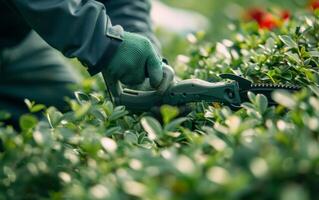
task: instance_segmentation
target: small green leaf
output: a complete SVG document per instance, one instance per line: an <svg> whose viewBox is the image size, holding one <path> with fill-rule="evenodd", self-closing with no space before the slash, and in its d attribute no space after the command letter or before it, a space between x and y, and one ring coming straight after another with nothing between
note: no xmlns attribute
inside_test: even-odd
<svg viewBox="0 0 319 200"><path fill-rule="evenodd" d="M291 60L297 63L298 64L302 63L301 62L301 59L299 57L296 53L286 52L286 54L290 59Z"/></svg>
<svg viewBox="0 0 319 200"><path fill-rule="evenodd" d="M133 144L137 144L138 142L138 138L136 134L130 131L126 131L124 134L124 138L125 142Z"/></svg>
<svg viewBox="0 0 319 200"><path fill-rule="evenodd" d="M155 119L151 117L143 117L141 120L141 124L144 129L148 134L148 137L152 140L154 140L159 136L157 135L161 135L163 130L159 122Z"/></svg>
<svg viewBox="0 0 319 200"><path fill-rule="evenodd" d="M255 110L255 107L252 103L246 102L242 103L241 106L247 110Z"/></svg>
<svg viewBox="0 0 319 200"><path fill-rule="evenodd" d="M116 149L117 151L117 147L118 147L116 142L112 139L107 137L103 137L101 140L101 144L104 149L108 152L111 153L115 153Z"/></svg>
<svg viewBox="0 0 319 200"><path fill-rule="evenodd" d="M31 110L34 104L34 102L32 102L28 99L25 99L24 101L27 106L29 110Z"/></svg>
<svg viewBox="0 0 319 200"><path fill-rule="evenodd" d="M82 92L78 91L74 93L77 101L79 101L77 102L81 104L87 102L90 100L90 99L88 95Z"/></svg>
<svg viewBox="0 0 319 200"><path fill-rule="evenodd" d="M256 95L252 92L249 91L247 94L250 101L255 104L256 100Z"/></svg>
<svg viewBox="0 0 319 200"><path fill-rule="evenodd" d="M89 102L85 103L83 103L81 107L77 110L75 112L75 117L79 119L80 118L87 114L91 107L91 103Z"/></svg>
<svg viewBox="0 0 319 200"><path fill-rule="evenodd" d="M128 114L128 111L124 109L126 108L122 106L119 106L115 108L109 118L110 121L114 121L123 117Z"/></svg>
<svg viewBox="0 0 319 200"><path fill-rule="evenodd" d="M51 143L52 138L51 137L50 132L47 131L49 130L44 130L38 129L40 130L35 130L32 135L34 140L38 145L43 146L49 147L49 146Z"/></svg>
<svg viewBox="0 0 319 200"><path fill-rule="evenodd" d="M63 114L60 112L55 108L53 107L51 107L47 109L46 114L47 119L51 127L51 128L55 128L61 121L63 117Z"/></svg>
<svg viewBox="0 0 319 200"><path fill-rule="evenodd" d="M45 109L46 107L47 106L40 104L36 104L38 105L35 105L29 110L33 113L35 113Z"/></svg>
<svg viewBox="0 0 319 200"><path fill-rule="evenodd" d="M26 114L21 116L19 121L20 127L23 131L27 131L35 127L38 122L38 120L35 116L28 114Z"/></svg>
<svg viewBox="0 0 319 200"><path fill-rule="evenodd" d="M24 101L28 108L30 112L35 113L40 111L46 108L46 106L41 104L35 104L35 102L33 101L28 100L30 99L25 99Z"/></svg>
<svg viewBox="0 0 319 200"><path fill-rule="evenodd" d="M292 108L296 106L296 102L293 97L289 92L285 91L275 91L273 94L273 99L279 104L283 106L288 108Z"/></svg>
<svg viewBox="0 0 319 200"><path fill-rule="evenodd" d="M162 115L164 124L167 124L168 123L177 116L178 116L179 112L178 108L177 107L173 107L168 105L163 105L165 106L162 106L160 110Z"/></svg>
<svg viewBox="0 0 319 200"><path fill-rule="evenodd" d="M0 121L8 120L11 116L11 114L5 111L0 111Z"/></svg>
<svg viewBox="0 0 319 200"><path fill-rule="evenodd" d="M307 24L309 27L313 27L314 25L314 23L310 18L306 17L305 20Z"/></svg>
<svg viewBox="0 0 319 200"><path fill-rule="evenodd" d="M314 92L317 96L318 98L319 96L319 88L315 86L309 86L309 87L313 93Z"/></svg>
<svg viewBox="0 0 319 200"><path fill-rule="evenodd" d="M114 109L114 104L113 106L112 102L108 101L106 102L102 105L102 107L103 109L108 116L110 116L112 113Z"/></svg>
<svg viewBox="0 0 319 200"><path fill-rule="evenodd" d="M311 51L309 52L310 56L315 57L319 57L319 51Z"/></svg>
<svg viewBox="0 0 319 200"><path fill-rule="evenodd" d="M106 120L105 113L104 113L99 110L94 109L91 113L93 115L94 115L95 118L99 120L104 121Z"/></svg>
<svg viewBox="0 0 319 200"><path fill-rule="evenodd" d="M175 131L181 124L187 120L187 118L180 118L176 119L171 122L164 127L164 130L167 131Z"/></svg>
<svg viewBox="0 0 319 200"><path fill-rule="evenodd" d="M309 196L307 188L303 188L305 187L302 185L292 184L288 184L290 185L285 185L281 190L280 195L280 199L283 200L307 200L311 199Z"/></svg>
<svg viewBox="0 0 319 200"><path fill-rule="evenodd" d="M284 44L290 48L293 48L297 49L298 47L298 45L290 36L284 35L278 37L280 38L280 39Z"/></svg>
<svg viewBox="0 0 319 200"><path fill-rule="evenodd" d="M256 98L256 102L257 106L259 109L260 113L264 113L266 110L268 106L268 99L266 98L267 97L261 94L257 94Z"/></svg>
<svg viewBox="0 0 319 200"><path fill-rule="evenodd" d="M265 47L267 50L271 52L275 47L276 45L276 43L274 39L270 37L266 42Z"/></svg>
<svg viewBox="0 0 319 200"><path fill-rule="evenodd" d="M105 135L107 136L111 136L115 134L117 134L121 132L121 127L111 127L113 128L109 128L105 131Z"/></svg>

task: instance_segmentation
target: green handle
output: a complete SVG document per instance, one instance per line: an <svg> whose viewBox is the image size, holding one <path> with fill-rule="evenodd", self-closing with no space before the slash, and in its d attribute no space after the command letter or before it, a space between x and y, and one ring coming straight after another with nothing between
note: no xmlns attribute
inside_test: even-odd
<svg viewBox="0 0 319 200"><path fill-rule="evenodd" d="M127 89L123 89L121 83L104 76L105 81L108 87L109 92L113 101L117 105L124 105L128 110L135 111L150 111L153 107L157 107L166 104L175 106L184 105L191 102L198 102L202 101L209 102L219 102L227 104L225 105L237 106L241 104L241 99L240 99L238 82L235 81L231 82L222 82L212 83L197 79L192 79L181 81L177 83L173 83L174 75L174 71L168 66L164 65L163 70L163 80L158 90L148 91L143 91Z"/></svg>
<svg viewBox="0 0 319 200"><path fill-rule="evenodd" d="M170 88L163 98L163 104L176 105L181 105L192 102L198 102L202 101L209 102L217 102L224 103L228 105L240 105L241 101L239 93L239 87L237 82L221 82L213 83L197 79L189 79L187 80L181 81L176 84Z"/></svg>
<svg viewBox="0 0 319 200"><path fill-rule="evenodd" d="M163 79L158 89L151 91L142 91L138 90L124 89L119 81L114 81L111 77L103 76L104 79L113 102L117 105L122 105L126 106L129 110L138 111L147 111L151 108L155 106L160 106L162 103L162 99L163 95L168 87L172 82L174 78L174 71L170 67L163 63Z"/></svg>

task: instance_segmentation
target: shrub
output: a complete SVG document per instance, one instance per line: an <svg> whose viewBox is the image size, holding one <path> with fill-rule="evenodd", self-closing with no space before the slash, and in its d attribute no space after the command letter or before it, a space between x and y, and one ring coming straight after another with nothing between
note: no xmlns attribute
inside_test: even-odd
<svg viewBox="0 0 319 200"><path fill-rule="evenodd" d="M130 114L124 107L115 107L90 79L83 83L82 93L77 93L77 98L69 100L71 112L63 113L52 107L48 108L28 102L30 113L21 117L20 122L21 131L17 132L11 126L0 125L0 137L3 143L4 152L0 153L0 199L133 199L137 198L150 199L315 199L319 188L319 90L318 86L319 38L319 13L292 16L279 27L270 31L259 28L256 22L240 23L231 40L224 40L216 44L201 40L201 35L189 36L190 46L189 54L177 57L176 69L181 78L199 78L211 81L220 81L219 73L231 73L243 76L255 82L296 84L304 86L303 90L295 94L278 92L273 95L279 106L269 108L266 97L249 93L250 102L243 103L242 108L235 112L222 105L199 103L194 106L194 111L185 118L176 118L178 110L169 106L163 106L161 110L163 124L151 116ZM41 111L45 119L39 119L34 115Z"/></svg>

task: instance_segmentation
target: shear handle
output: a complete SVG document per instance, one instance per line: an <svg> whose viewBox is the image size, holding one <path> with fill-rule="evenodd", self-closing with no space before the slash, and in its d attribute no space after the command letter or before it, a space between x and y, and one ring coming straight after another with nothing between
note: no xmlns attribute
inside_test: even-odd
<svg viewBox="0 0 319 200"><path fill-rule="evenodd" d="M106 84L110 95L112 100L115 105L122 105L126 106L130 110L142 110L144 111L153 107L161 104L162 100L162 96L166 91L166 90L172 82L174 78L174 72L171 67L163 63L163 79L160 85L157 90L147 91L136 90L128 89L124 89L120 81L116 81L110 77L103 75L104 80Z"/></svg>

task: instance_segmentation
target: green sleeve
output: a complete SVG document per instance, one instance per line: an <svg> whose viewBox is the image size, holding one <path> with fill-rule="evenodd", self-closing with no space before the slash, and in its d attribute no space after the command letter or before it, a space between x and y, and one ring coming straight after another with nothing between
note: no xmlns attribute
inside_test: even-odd
<svg viewBox="0 0 319 200"><path fill-rule="evenodd" d="M105 4L107 8L107 12L111 19L113 24L121 25L124 29L126 31L137 33L143 35L147 37L151 40L153 44L155 44L158 50L160 50L160 45L158 41L153 32L150 14L151 6L151 0L105 0Z"/></svg>
<svg viewBox="0 0 319 200"><path fill-rule="evenodd" d="M11 0L14 5L33 29L50 45L63 53L66 57L77 57L84 65L88 66L89 72L93 75L99 72L107 65L120 43L123 33L123 29L118 26L112 26L111 21L106 12L105 6L103 4L93 0Z"/></svg>

